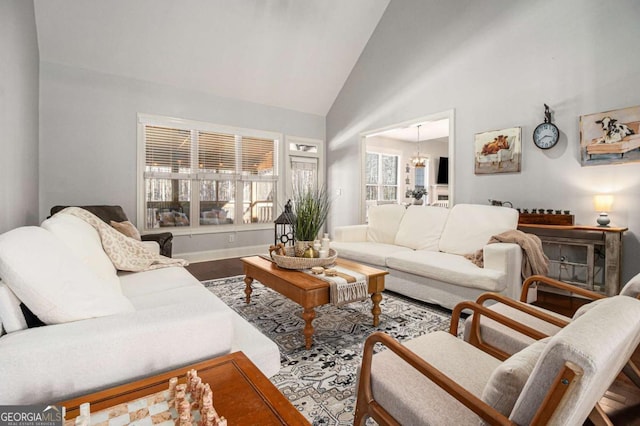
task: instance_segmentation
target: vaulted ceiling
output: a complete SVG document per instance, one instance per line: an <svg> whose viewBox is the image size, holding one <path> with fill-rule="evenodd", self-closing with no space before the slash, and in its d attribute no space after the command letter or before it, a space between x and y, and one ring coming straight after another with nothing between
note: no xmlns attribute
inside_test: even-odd
<svg viewBox="0 0 640 426"><path fill-rule="evenodd" d="M215 95L285 108L324 116L329 110L374 30L390 0L100 0L35 0L36 21L41 61L55 63L115 75L210 93Z"/></svg>

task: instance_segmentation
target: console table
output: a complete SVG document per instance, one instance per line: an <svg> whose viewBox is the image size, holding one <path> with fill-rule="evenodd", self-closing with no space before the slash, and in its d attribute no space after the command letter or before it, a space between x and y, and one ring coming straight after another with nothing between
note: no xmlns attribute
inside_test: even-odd
<svg viewBox="0 0 640 426"><path fill-rule="evenodd" d="M518 229L525 232L537 235L541 239L544 251L550 261L548 277L569 283L610 296L618 294L620 290L620 285L622 250L622 234L629 228L568 225L519 224Z"/></svg>

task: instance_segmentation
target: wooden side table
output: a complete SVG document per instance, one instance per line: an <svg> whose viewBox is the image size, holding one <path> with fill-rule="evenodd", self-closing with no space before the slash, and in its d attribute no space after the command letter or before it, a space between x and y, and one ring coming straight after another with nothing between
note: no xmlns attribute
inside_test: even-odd
<svg viewBox="0 0 640 426"><path fill-rule="evenodd" d="M622 236L628 228L573 225L555 225L519 224L518 229L525 232L537 235L541 239L545 253L550 260L550 277L586 288L610 296L618 294L620 290L622 251Z"/></svg>

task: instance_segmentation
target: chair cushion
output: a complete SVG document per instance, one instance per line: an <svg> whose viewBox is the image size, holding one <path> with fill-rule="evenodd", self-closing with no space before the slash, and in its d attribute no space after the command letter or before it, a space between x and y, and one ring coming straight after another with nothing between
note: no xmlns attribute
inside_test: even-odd
<svg viewBox="0 0 640 426"><path fill-rule="evenodd" d="M441 207L430 207L411 205L407 209L401 220L395 239L395 244L407 247L416 250L438 250L439 242L441 234L449 214L449 209Z"/></svg>
<svg viewBox="0 0 640 426"><path fill-rule="evenodd" d="M41 227L45 229L61 241L85 264L100 278L110 283L116 291L120 291L119 281L117 277L117 272L115 267L103 248L100 236L96 229L85 221L78 217L69 214L59 213L42 222Z"/></svg>
<svg viewBox="0 0 640 426"><path fill-rule="evenodd" d="M482 400L506 416L509 417L520 394L547 343L550 338L547 338L536 342L516 353L503 362L499 367L494 370L482 393Z"/></svg>
<svg viewBox="0 0 640 426"><path fill-rule="evenodd" d="M137 241L141 241L141 237L140 233L136 227L129 221L118 222L111 220L110 224L112 227L120 232L124 235L137 240Z"/></svg>
<svg viewBox="0 0 640 426"><path fill-rule="evenodd" d="M463 255L473 253L485 246L492 236L508 230L516 229L518 222L518 211L512 208L471 204L457 204L451 209L439 243L439 250L448 253Z"/></svg>
<svg viewBox="0 0 640 426"><path fill-rule="evenodd" d="M636 298L640 295L640 274L637 274L628 281L625 285L620 292L620 295L630 296Z"/></svg>
<svg viewBox="0 0 640 426"><path fill-rule="evenodd" d="M394 244L399 225L402 218L406 211L404 206L397 204L390 204L369 207L368 219L367 241L389 244Z"/></svg>
<svg viewBox="0 0 640 426"><path fill-rule="evenodd" d="M498 348L511 355L516 353L535 342L533 338L514 331L510 328L498 322L484 316L482 316L480 322L480 331L483 341L488 344ZM532 316L519 310L499 302L486 307L487 308L541 332L549 336L554 335L561 329L557 326ZM565 316L529 304L530 307L568 322L572 319ZM464 321L464 340L469 341L473 314Z"/></svg>
<svg viewBox="0 0 640 426"><path fill-rule="evenodd" d="M439 387L402 360L390 350L385 350L373 356L371 375L373 396L400 424L407 425L429 424L451 425L478 424L478 417ZM469 344L443 331L437 331L405 342L405 346L479 398L486 384L493 372L500 364L498 360Z"/></svg>
<svg viewBox="0 0 640 426"><path fill-rule="evenodd" d="M17 297L36 315L46 324L54 324L133 311L133 305L107 281L101 279L72 252L70 248L48 231L39 227L20 227L0 235L0 274Z"/></svg>
<svg viewBox="0 0 640 426"><path fill-rule="evenodd" d="M5 283L0 282L0 321L3 325L7 333L26 329L28 326L24 315L20 307L21 302L20 301Z"/></svg>

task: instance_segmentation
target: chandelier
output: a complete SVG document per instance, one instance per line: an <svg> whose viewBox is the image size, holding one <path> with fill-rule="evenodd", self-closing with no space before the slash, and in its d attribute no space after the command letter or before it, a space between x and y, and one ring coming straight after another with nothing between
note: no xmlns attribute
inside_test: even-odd
<svg viewBox="0 0 640 426"><path fill-rule="evenodd" d="M421 124L417 125L417 142L418 146L417 155L416 155L411 158L412 165L416 168L424 168L426 163L427 158L420 155L420 130Z"/></svg>

